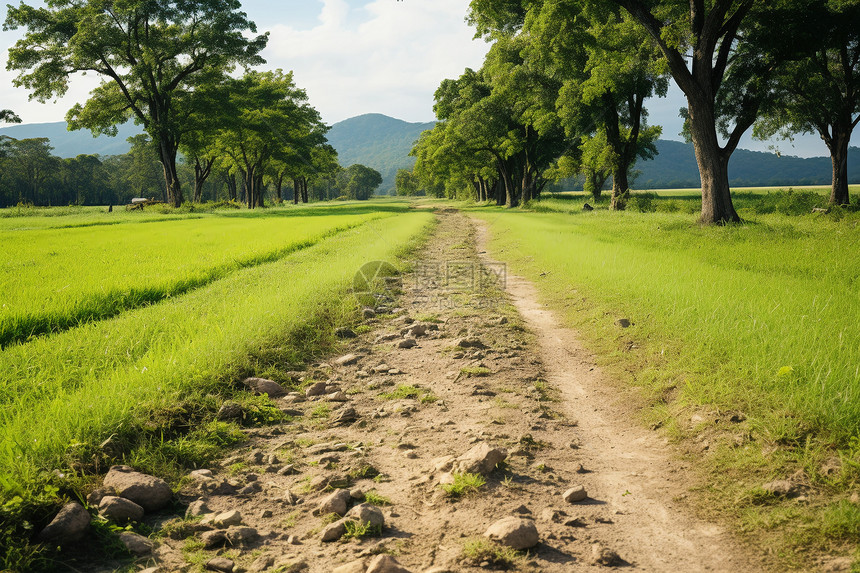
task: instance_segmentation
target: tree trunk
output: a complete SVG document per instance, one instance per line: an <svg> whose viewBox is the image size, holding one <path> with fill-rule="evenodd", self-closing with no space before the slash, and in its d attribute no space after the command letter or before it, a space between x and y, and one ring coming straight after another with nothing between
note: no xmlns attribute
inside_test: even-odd
<svg viewBox="0 0 860 573"><path fill-rule="evenodd" d="M610 207L610 210L624 210L629 196L628 169L626 165L619 165L613 175L613 184Z"/></svg>
<svg viewBox="0 0 860 573"><path fill-rule="evenodd" d="M180 207L183 201L183 197L180 182L177 171L176 164L177 147L166 135L162 135L159 139L159 153L164 172L166 192L168 202L174 207Z"/></svg>
<svg viewBox="0 0 860 573"><path fill-rule="evenodd" d="M728 161L731 155L732 148L722 150L718 142L716 125L711 103L705 98L696 98L687 93L689 121L695 154L701 179L702 205L700 224L722 224L739 222L740 218L733 207L728 177Z"/></svg>
<svg viewBox="0 0 860 573"><path fill-rule="evenodd" d="M309 199L308 195L307 178L303 176L300 181L302 193L302 203L308 203Z"/></svg>
<svg viewBox="0 0 860 573"><path fill-rule="evenodd" d="M299 203L300 189L299 183L297 179L293 179L293 203L297 205Z"/></svg>
<svg viewBox="0 0 860 573"><path fill-rule="evenodd" d="M832 189L829 202L834 205L848 205L850 201L848 179L848 154L851 135L851 130L836 124L833 128L833 136L827 143L830 151L832 164Z"/></svg>
<svg viewBox="0 0 860 573"><path fill-rule="evenodd" d="M204 184L210 173L215 159L204 159L202 163L199 158L195 158L195 176L193 198L193 202L200 203L202 199L203 189Z"/></svg>

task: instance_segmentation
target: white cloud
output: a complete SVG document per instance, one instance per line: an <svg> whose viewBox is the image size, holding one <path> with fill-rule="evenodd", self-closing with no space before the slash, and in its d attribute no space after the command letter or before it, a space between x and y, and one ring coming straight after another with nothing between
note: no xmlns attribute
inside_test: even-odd
<svg viewBox="0 0 860 573"><path fill-rule="evenodd" d="M438 0L431 2L377 0L367 3L360 11L363 18L356 24L356 10L343 0L324 0L319 25L303 31L284 24L270 26L271 40L265 54L270 68L294 69L297 84L308 90L311 101L330 123L364 113L379 112L411 121L432 121L432 94L443 78L459 76L466 66L479 67L488 48L484 42L471 40L474 32L465 23L466 4L460 0Z"/></svg>

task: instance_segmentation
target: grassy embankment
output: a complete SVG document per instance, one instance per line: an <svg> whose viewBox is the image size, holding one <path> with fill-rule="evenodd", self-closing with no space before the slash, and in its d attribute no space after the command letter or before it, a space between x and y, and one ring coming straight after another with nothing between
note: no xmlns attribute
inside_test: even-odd
<svg viewBox="0 0 860 573"><path fill-rule="evenodd" d="M848 500L860 483L860 246L859 213L841 209L829 214L808 214L810 197L784 193L740 198L737 202L746 224L702 229L696 223L697 205L660 205L683 200L650 197L648 212L581 212L584 199L550 199L535 206L538 212L479 209L473 214L491 223L493 255L509 263L513 272L532 278L546 301L583 335L605 366L640 390L647 403L644 422L659 426L688 448L702 473L701 506L715 515L729 515L741 531L756 538L773 552L779 566L808 567L806 551L855 552L860 534L860 505ZM800 498L782 499L764 493L762 483L791 477L809 488ZM624 316L634 325L622 330L614 321Z"/></svg>
<svg viewBox="0 0 860 573"><path fill-rule="evenodd" d="M244 400L249 422L280 419L280 411L241 392L234 384L247 375L260 375L289 383L285 372L335 345L334 324L350 324L358 314L355 298L343 296L360 265L372 260L393 260L418 239L432 215L406 211L403 206L390 205L379 214L377 206L308 208L285 212L278 210L200 220L121 225L126 236L114 244L116 226L89 226L75 258L83 264L67 266L68 277L50 276L85 293L91 280L80 273L101 276L118 293L139 281L168 288L191 275L207 277L182 295L166 297L161 302L123 311L109 319L94 320L60 332L9 345L0 352L0 544L0 568L29 567L45 555L26 541L49 519L61 497L84 493L92 475L119 461L176 481L186 468L208 462L224 444L236 439L236 426L214 421L214 413L226 398ZM131 280L109 273L130 246L162 241L179 251L165 254L157 269L143 258L124 259ZM32 238L59 249L75 244L76 229L55 229L53 241ZM39 276L47 272L35 249L37 264L20 268L24 284L39 286L26 272ZM196 260L185 268L176 269L185 256ZM113 244L112 257L100 252L104 244ZM28 232L21 231L20 244L26 245ZM191 241L196 247L179 246L180 241ZM74 312L75 304L57 304ZM41 293L56 290L44 284Z"/></svg>

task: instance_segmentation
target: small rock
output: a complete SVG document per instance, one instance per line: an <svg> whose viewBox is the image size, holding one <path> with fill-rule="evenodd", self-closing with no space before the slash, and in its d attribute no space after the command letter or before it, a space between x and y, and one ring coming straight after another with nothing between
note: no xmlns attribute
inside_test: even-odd
<svg viewBox="0 0 860 573"><path fill-rule="evenodd" d="M130 500L142 507L147 512L157 511L167 505L173 494L169 485L162 479L135 471L127 466L112 466L104 479L104 485L114 489L119 496Z"/></svg>
<svg viewBox="0 0 860 573"><path fill-rule="evenodd" d="M345 518L357 521L363 525L369 525L373 527L378 527L382 528L384 525L384 516L381 510L377 507L367 503L363 503L353 507L346 513Z"/></svg>
<svg viewBox="0 0 860 573"><path fill-rule="evenodd" d="M305 394L307 398L324 395L326 391L327 386L325 382L317 382L308 387L305 391Z"/></svg>
<svg viewBox="0 0 860 573"><path fill-rule="evenodd" d="M364 320L365 319L371 319L376 317L376 313L373 309L369 308L364 308L362 312Z"/></svg>
<svg viewBox="0 0 860 573"><path fill-rule="evenodd" d="M580 485L577 485L564 492L563 497L566 502L570 503L574 503L585 500L588 496L586 491L584 487Z"/></svg>
<svg viewBox="0 0 860 573"><path fill-rule="evenodd" d="M242 406L237 403L228 401L221 406L216 416L217 419L222 421L238 419L243 417L244 413Z"/></svg>
<svg viewBox="0 0 860 573"><path fill-rule="evenodd" d="M488 347L478 338L476 337L467 337L456 340L453 346L463 348L474 348L483 349Z"/></svg>
<svg viewBox="0 0 860 573"><path fill-rule="evenodd" d="M212 471L208 469L200 469L192 471L188 476L195 481L205 481L213 479L215 477Z"/></svg>
<svg viewBox="0 0 860 573"><path fill-rule="evenodd" d="M622 561L617 553L599 544L594 544L592 547L592 563L605 566L615 566L621 564Z"/></svg>
<svg viewBox="0 0 860 573"><path fill-rule="evenodd" d="M790 496L796 494L798 490L797 486L788 480L776 480L762 485L762 489L769 493L778 496Z"/></svg>
<svg viewBox="0 0 860 573"><path fill-rule="evenodd" d="M260 378L253 377L243 380L243 384L249 388L253 393L261 395L266 394L271 398L277 398L287 394L287 390L285 389L279 384L271 380Z"/></svg>
<svg viewBox="0 0 860 573"><path fill-rule="evenodd" d="M231 526L242 524L242 516L240 511L236 510L231 510L216 515L211 521L211 524L217 527L225 528Z"/></svg>
<svg viewBox="0 0 860 573"><path fill-rule="evenodd" d="M249 573L260 573L264 572L269 569L274 565L275 561L274 556L267 554L262 554L257 559L252 562L248 569Z"/></svg>
<svg viewBox="0 0 860 573"><path fill-rule="evenodd" d="M860 505L860 493L856 492L854 492L850 497L849 501L853 504L858 505Z"/></svg>
<svg viewBox="0 0 860 573"><path fill-rule="evenodd" d="M615 324L620 327L623 328L627 328L631 326L631 322L629 319L625 318L621 318L621 319L616 320Z"/></svg>
<svg viewBox="0 0 860 573"><path fill-rule="evenodd" d="M277 471L277 475L294 475L299 473L295 465L296 464L288 464L283 467Z"/></svg>
<svg viewBox="0 0 860 573"><path fill-rule="evenodd" d="M265 519L270 518L274 515L273 514L272 510L266 509L265 509L261 511L259 515L261 519Z"/></svg>
<svg viewBox="0 0 860 573"><path fill-rule="evenodd" d="M518 550L531 548L539 543L539 535L533 520L514 517L506 517L491 525L484 534L485 537Z"/></svg>
<svg viewBox="0 0 860 573"><path fill-rule="evenodd" d="M341 391L339 391L327 395L326 400L333 402L347 402L349 399L347 395Z"/></svg>
<svg viewBox="0 0 860 573"><path fill-rule="evenodd" d="M227 529L225 536L227 541L233 546L249 544L257 540L259 536L257 529L249 527L239 526L240 527L234 526Z"/></svg>
<svg viewBox="0 0 860 573"><path fill-rule="evenodd" d="M140 521L144 515L144 509L137 504L129 500L115 496L104 496L99 505L99 513L108 519L118 524L124 524L130 521Z"/></svg>
<svg viewBox="0 0 860 573"><path fill-rule="evenodd" d="M335 336L339 338L346 339L356 338L357 336L355 332L351 328L341 327L335 330Z"/></svg>
<svg viewBox="0 0 860 573"><path fill-rule="evenodd" d="M195 517L202 516L207 514L212 513L212 511L203 500L197 500L190 503L186 511L185 516L188 517Z"/></svg>
<svg viewBox="0 0 860 573"><path fill-rule="evenodd" d="M821 569L822 573L849 573L852 569L853 559L849 557L839 557L823 563Z"/></svg>
<svg viewBox="0 0 860 573"><path fill-rule="evenodd" d="M556 523L562 523L567 514L563 511L551 508L545 508L541 513L540 518L541 520Z"/></svg>
<svg viewBox="0 0 860 573"><path fill-rule="evenodd" d="M335 360L334 363L339 366L346 366L354 364L358 362L361 356L354 354L350 353L340 357Z"/></svg>
<svg viewBox="0 0 860 573"><path fill-rule="evenodd" d="M154 542L139 534L127 531L122 531L118 536L120 541L131 554L138 557L142 557L151 554L154 548Z"/></svg>
<svg viewBox="0 0 860 573"><path fill-rule="evenodd" d="M287 557L276 561L275 568L279 573L296 573L304 570L308 568L308 562L303 558L295 558Z"/></svg>
<svg viewBox="0 0 860 573"><path fill-rule="evenodd" d="M314 512L315 515L326 515L333 513L342 516L346 513L348 504L351 499L350 491L342 488L333 492L329 495L321 500L320 504Z"/></svg>
<svg viewBox="0 0 860 573"><path fill-rule="evenodd" d="M588 203L584 203L583 207L583 211L592 211L595 209Z"/></svg>
<svg viewBox="0 0 860 573"><path fill-rule="evenodd" d="M402 349L409 349L417 346L417 341L413 338L407 338L396 343L396 347Z"/></svg>
<svg viewBox="0 0 860 573"><path fill-rule="evenodd" d="M343 519L328 525L322 530L321 537L321 541L326 542L335 541L339 539L346 533L345 520Z"/></svg>
<svg viewBox="0 0 860 573"><path fill-rule="evenodd" d="M287 404L295 404L302 403L306 401L306 395L296 392L291 392L281 399L282 403Z"/></svg>
<svg viewBox="0 0 860 573"><path fill-rule="evenodd" d="M366 569L365 561L364 559L360 559L335 568L331 573L365 573Z"/></svg>
<svg viewBox="0 0 860 573"><path fill-rule="evenodd" d="M530 514L531 512L528 507L524 505L519 506L513 510L513 513L522 514Z"/></svg>
<svg viewBox="0 0 860 573"><path fill-rule="evenodd" d="M356 411L353 407L349 406L338 410L330 419L330 425L334 427L348 425L354 422L358 419L358 415Z"/></svg>
<svg viewBox="0 0 860 573"><path fill-rule="evenodd" d="M387 373L391 368L390 366L384 363L376 366L371 369L373 373Z"/></svg>
<svg viewBox="0 0 860 573"><path fill-rule="evenodd" d="M206 570L219 572L222 573L233 573L235 565L233 561L223 557L216 557L209 560L205 565Z"/></svg>
<svg viewBox="0 0 860 573"><path fill-rule="evenodd" d="M393 557L389 555L384 554L378 555L371 560L365 573L410 573L410 571L404 567Z"/></svg>
<svg viewBox="0 0 860 573"><path fill-rule="evenodd" d="M287 544L290 545L301 545L301 541L299 539L296 535L289 535L286 540Z"/></svg>
<svg viewBox="0 0 860 573"><path fill-rule="evenodd" d="M98 507L103 497L108 496L115 496L116 492L110 488L99 488L90 493L87 497L87 504L92 507Z"/></svg>
<svg viewBox="0 0 860 573"><path fill-rule="evenodd" d="M486 475L493 471L497 464L503 461L507 458L507 450L500 448L495 448L485 442L482 442L477 444L464 454L455 460L453 464L453 473L477 473Z"/></svg>
<svg viewBox="0 0 860 573"><path fill-rule="evenodd" d="M91 517L88 511L78 502L71 502L63 506L63 507L50 523L50 524L41 531L38 537L40 541L55 543L61 545L74 542L79 540L83 537L89 526Z"/></svg>
<svg viewBox="0 0 860 573"><path fill-rule="evenodd" d="M363 370L359 370L355 372L355 377L359 379L365 379L369 377L370 375L369 373Z"/></svg>
<svg viewBox="0 0 860 573"><path fill-rule="evenodd" d="M205 549L211 549L225 545L227 541L226 535L226 531L222 530L204 531L200 536L200 537Z"/></svg>

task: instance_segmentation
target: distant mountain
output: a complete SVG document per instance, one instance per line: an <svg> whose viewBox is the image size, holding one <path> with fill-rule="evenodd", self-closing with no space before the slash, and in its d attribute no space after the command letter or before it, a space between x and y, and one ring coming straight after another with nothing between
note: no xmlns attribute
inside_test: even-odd
<svg viewBox="0 0 860 573"><path fill-rule="evenodd" d="M75 157L80 154L117 155L126 153L130 148L127 138L143 132L139 126L130 123L120 126L118 135L114 137L100 136L94 138L89 130L68 131L66 122L55 122L51 123L38 123L19 125L13 125L0 128L0 134L17 139L23 139L45 137L49 138L54 149L53 153L62 158Z"/></svg>
<svg viewBox="0 0 860 573"><path fill-rule="evenodd" d="M328 134L329 141L338 152L340 164L346 167L354 163L360 163L378 170L384 177L379 193L393 192L395 175L398 169L412 167L415 160L407 155L422 131L433 128L434 123L410 123L380 114L366 114L335 123ZM737 149L733 154L729 166L730 183L734 186L758 186L825 185L831 182L831 165L829 157L803 158ZM130 147L126 139L142 132L139 126L128 124L120 127L118 136L113 138L104 136L93 138L89 131L67 131L65 122L15 125L0 128L0 134L19 139L39 137L49 137L55 154L61 157L74 157L80 154L114 155L126 153ZM668 140L659 140L656 144L659 154L652 160L638 162L635 169L638 173L632 184L637 189L687 188L701 186L692 145ZM849 183L860 184L860 148L852 147L849 153Z"/></svg>
<svg viewBox="0 0 860 573"><path fill-rule="evenodd" d="M732 154L729 164L730 185L737 187L826 185L831 183L832 167L829 157L804 158L738 149ZM639 172L633 184L634 189L692 188L700 186L700 178L692 144L664 140L660 140L655 143L659 153L653 160L637 162L635 170ZM860 183L860 148L852 147L849 152L849 182L853 184Z"/></svg>
<svg viewBox="0 0 860 573"><path fill-rule="evenodd" d="M377 192L381 194L393 193L395 176L398 169L411 169L415 160L407 155L423 130L432 129L435 123L410 123L380 114L366 114L335 123L328 134L329 143L338 151L340 165L346 167L358 162L381 172L384 181Z"/></svg>

